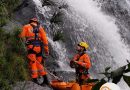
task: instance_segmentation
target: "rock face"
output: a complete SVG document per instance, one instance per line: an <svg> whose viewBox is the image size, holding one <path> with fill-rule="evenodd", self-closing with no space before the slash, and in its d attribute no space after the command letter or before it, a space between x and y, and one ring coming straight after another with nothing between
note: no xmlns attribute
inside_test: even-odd
<svg viewBox="0 0 130 90"><path fill-rule="evenodd" d="M130 36L128 35L130 32L130 24L129 26L130 22L130 13L129 4L129 0L98 0L101 1L102 5L102 10L106 13L113 16L117 19L116 24L119 26L121 30L120 29L120 33L122 37L125 41L126 43L130 45Z"/></svg>
<svg viewBox="0 0 130 90"><path fill-rule="evenodd" d="M36 84L30 81L27 81L23 82L18 82L15 86L14 88L13 86L13 90L54 90L52 89L47 86L42 87L42 86Z"/></svg>
<svg viewBox="0 0 130 90"><path fill-rule="evenodd" d="M81 40L89 42L90 48L92 52L90 52L92 64L93 65L91 71L96 73L96 74L102 71L106 66L106 62L108 66L112 66L115 65L115 61L113 59L114 56L110 54L109 50L108 50L107 46L104 42L101 36L97 34L96 29L97 28L92 27L89 25L89 21L84 20L84 18L80 17L76 12L62 9L63 10L58 10L63 12L64 12L63 19L62 17L63 21L62 23L58 25L53 23L53 28L49 27L51 23L49 22L55 11L58 12L57 6L44 7L40 7L42 12L42 8L43 9L48 11L44 11L43 14L37 12L36 4L32 1L34 0L23 0L23 2L19 7L18 11L16 11L15 16L14 15L16 21L20 23L21 25L24 24L28 23L28 20L38 14L39 17L42 23L40 24L43 24L47 30L46 30L49 37L50 43L50 55L48 59L47 61L46 59L46 65L48 66L48 70L52 70L52 71L58 68L58 69L56 72L58 71L61 75L60 67L59 67L58 63L60 63L64 69L65 70L69 69L67 65L65 66L64 66L67 61L68 58L64 58L71 55L68 54L73 54L74 52L74 45ZM112 0L105 0L109 2L104 2L102 9L105 13L109 13L109 14L114 16L118 19L117 21L119 28L123 30L122 32L124 31L125 32L120 34L124 37L129 41L130 40L128 35L124 34L127 32L123 29L129 29L129 20L126 20L126 15L129 19L129 13L126 12L126 10L122 8ZM21 90L24 86L24 89L22 90L51 90L47 87L42 87L35 84L31 82L21 82L16 84L16 87L14 87L14 90ZM65 37L65 41L67 41L63 43L61 42L52 42L53 32L59 31L58 30L62 31ZM62 77L66 76L65 78L67 82L68 78L69 77L74 77L73 75L69 75L67 78L67 75L63 73ZM104 0L97 0L100 1L106 1ZM43 1L41 0L35 0L38 1ZM42 20L43 16L45 18ZM45 20L46 18L46 22L44 22ZM128 14L124 14L124 13L126 13ZM120 22L122 23L118 23L118 22ZM97 49L96 50L96 51L93 50Z"/></svg>
<svg viewBox="0 0 130 90"><path fill-rule="evenodd" d="M19 22L19 23L24 24L28 23L28 20L33 17L36 16L35 8L35 4L34 4L33 0L20 0L23 2L17 7L17 11L16 9L14 19Z"/></svg>

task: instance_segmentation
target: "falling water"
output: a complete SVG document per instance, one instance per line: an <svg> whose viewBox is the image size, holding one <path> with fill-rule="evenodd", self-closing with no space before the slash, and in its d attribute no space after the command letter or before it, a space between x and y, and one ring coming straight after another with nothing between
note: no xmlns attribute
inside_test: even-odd
<svg viewBox="0 0 130 90"><path fill-rule="evenodd" d="M80 39L86 37L84 31L89 29L89 28L93 29L94 33L95 33L99 36L100 36L102 40L96 40L99 42L104 45L105 45L105 47L111 55L113 57L113 61L104 61L105 62L112 62L110 63L117 62L115 63L119 66L122 66L126 64L126 59L130 59L129 50L127 46L122 39L120 34L119 33L120 29L115 23L116 19L113 17L105 14L98 5L97 3L91 0L67 0L69 5L76 11L77 16L81 16L84 22L85 21L88 23L81 22L79 27L83 26L83 28L78 29L81 30L84 35L83 37L78 33L75 31L77 30L75 27L74 31L72 30L70 30L74 32L75 33L69 33L66 37L70 35L75 37L70 37L70 40L71 38L73 44L75 43L73 39ZM53 42L51 38L49 38L49 41L51 45L58 54L59 57L57 61L59 63L60 69L65 71L67 70L71 70L67 63L66 62L67 50L64 44L65 43L57 42ZM41 12L44 16L45 15L45 11L44 8L43 8L40 0L33 0L36 4L39 11L40 14ZM99 65L97 65L97 66L105 68L104 65L106 64L106 63L103 65L101 65L98 63ZM129 89L125 86L124 85L123 90L127 90ZM76 18L72 16L71 17L75 18L75 19L75 21L79 21L81 20L76 20L80 18ZM84 27L86 24L86 27L85 28L88 27L88 29L84 29ZM92 40L88 40L86 41L91 41L90 43L91 45ZM95 45L93 45L91 46L94 48ZM101 60L101 61L98 62L103 62L102 61L104 60ZM78 36L74 36L74 34L76 35ZM70 26L65 25L68 27ZM92 34L87 34L90 35ZM68 48L70 49L69 46ZM97 68L100 69L102 68ZM127 1L129 0L125 0ZM73 24L75 24L74 22ZM90 31L86 31L88 32ZM98 39L97 37L96 39ZM102 49L104 50L106 49ZM106 52L107 54L107 51Z"/></svg>
<svg viewBox="0 0 130 90"><path fill-rule="evenodd" d="M116 19L113 17L106 15L103 11L102 12L100 7L98 7L97 3L91 0L68 0L69 4L77 13L78 14L82 16L90 25L96 33L102 37L102 39L104 42L107 48L113 57L113 59L117 64L121 66L126 64L126 59L129 59L130 57L129 50L127 46L122 40L120 34L118 32L120 31L120 27L119 29L118 27L115 23ZM127 90L129 88L125 89ZM123 90L125 87L124 85L124 87Z"/></svg>
<svg viewBox="0 0 130 90"><path fill-rule="evenodd" d="M102 36L102 38L108 46L107 46L109 51L110 51L113 56L115 61L121 65L127 64L125 60L130 58L130 56L128 50L129 50L126 45L122 40L121 42L121 37L119 33L118 33L120 29L118 27L115 23L115 19L114 18L104 14L97 5L96 3L90 0L74 0L76 1L69 0L71 6L75 8L75 9L79 14L83 15L86 20L87 20L89 24L90 22L91 27L93 27L96 33ZM121 61L123 62L119 62L119 60Z"/></svg>
<svg viewBox="0 0 130 90"><path fill-rule="evenodd" d="M52 40L53 39L48 37L48 40L51 45L53 48L56 53L57 51L58 56L58 60L56 60L60 68L55 71L67 71L65 72L69 71L73 71L69 66L68 68L68 64L66 60L68 60L67 56L65 55L67 55L66 52L67 54L66 49L63 43L61 42L55 42ZM46 13L44 13L48 10L46 9L50 10L50 9L46 7L42 7L42 2L39 0L34 0L35 3L37 8L36 9L38 8L38 13L40 13L44 15L46 15ZM47 17L49 16L45 16L43 17ZM50 29L49 27L48 29Z"/></svg>
<svg viewBox="0 0 130 90"><path fill-rule="evenodd" d="M66 62L67 58L66 54L67 56L66 51L64 44L61 43L63 42L53 42L50 38L49 40L50 44L52 45L54 50L58 53L58 57L59 57L57 61L57 63L58 63L60 67L58 71L67 71L71 70L70 67L66 67L69 66L67 64L67 60Z"/></svg>

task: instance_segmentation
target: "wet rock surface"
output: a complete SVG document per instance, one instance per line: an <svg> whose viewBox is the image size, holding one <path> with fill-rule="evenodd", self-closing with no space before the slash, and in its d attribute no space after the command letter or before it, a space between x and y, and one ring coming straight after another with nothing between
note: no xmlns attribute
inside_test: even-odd
<svg viewBox="0 0 130 90"><path fill-rule="evenodd" d="M68 56L71 56L70 53L73 54L74 52L74 46L78 41L83 40L88 40L86 41L90 44L90 48L93 49L93 47L97 49L97 51L90 54L92 62L93 67L91 68L91 72L93 72L97 73L102 71L106 65L105 63L110 66L111 65L115 65L115 63L113 60L113 56L111 56L109 51L107 50L106 45L103 41L101 37L96 34L98 32L94 32L94 30L90 27L82 26L82 24L85 24L86 26L86 23L79 21L79 24L77 21L73 20L73 18L77 18L80 20L80 18L73 13L68 12L66 16L62 17L64 18L64 22L60 25L55 25L55 28L51 29L52 28L48 29L46 28L47 33L51 36L48 37L51 38L54 31L60 30L64 32L66 42L61 44L62 47L65 43L65 49L64 47L60 48L60 49L57 53L54 48L55 48L52 44L50 47L50 56L45 60L47 68L47 70L52 71L52 72L55 71L55 73L59 78L61 75L61 79L65 80L63 81L68 81L75 78L74 73L72 72L62 71L58 70L60 71L56 70L60 68L57 61L61 58L59 55L64 56L62 54L58 55L61 49L63 51L63 49L66 50ZM102 10L106 13L108 13L116 17L118 22L116 22L122 30L119 31L121 31L122 39L123 37L125 38L128 43L129 41L129 35L126 33L130 31L125 30L125 26L127 30L128 28L129 30L129 13L127 13L125 9L121 8L121 5L117 4L117 0L105 0L107 1L103 3ZM20 8L16 13L15 16L15 18L19 23L24 24L28 22L28 20L36 15L36 6L33 0L28 0L28 1L24 3L28 3L29 4L25 7ZM42 87L32 82L28 81L25 83L26 82L21 82L17 83L13 89L16 90L51 90L50 88L46 87ZM49 20L53 14L55 7L51 7L50 5L50 14L48 11L44 13L45 15L45 19L41 20L41 22L44 22L46 18L48 21L46 22L49 22ZM64 61L67 60L63 58L64 59L60 61ZM39 16L39 17L43 17L44 16L41 14L39 14L43 16ZM66 66L64 70L69 66L70 65ZM104 0L98 0L101 1L106 1ZM50 17L46 15L49 14L50 16ZM51 42L55 44L57 43L53 42ZM48 26L50 25L46 25L44 26ZM53 76L52 79L54 79ZM67 17L69 16L70 18ZM98 77L97 74L96 76ZM64 54L66 54L65 52ZM123 31L125 32L122 32Z"/></svg>
<svg viewBox="0 0 130 90"><path fill-rule="evenodd" d="M15 85L16 86L11 89L15 90L53 90L53 89L47 86L45 86L43 87L30 81L26 81L22 82L19 82Z"/></svg>

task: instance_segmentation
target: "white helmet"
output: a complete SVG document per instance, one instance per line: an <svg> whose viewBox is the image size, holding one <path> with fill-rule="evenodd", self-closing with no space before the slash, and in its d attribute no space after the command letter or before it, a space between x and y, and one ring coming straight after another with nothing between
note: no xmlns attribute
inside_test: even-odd
<svg viewBox="0 0 130 90"><path fill-rule="evenodd" d="M113 83L106 83L101 86L100 90L121 90L119 86Z"/></svg>

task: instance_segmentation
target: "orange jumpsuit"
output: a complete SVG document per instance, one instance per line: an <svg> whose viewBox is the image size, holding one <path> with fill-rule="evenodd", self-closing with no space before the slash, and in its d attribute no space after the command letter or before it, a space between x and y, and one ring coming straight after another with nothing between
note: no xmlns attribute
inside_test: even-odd
<svg viewBox="0 0 130 90"><path fill-rule="evenodd" d="M89 56L85 53L81 55L79 54L77 54L74 56L72 61L77 61L78 66L74 69L76 69L76 80L78 83L82 83L83 81L88 79L89 77L88 69L91 67L91 64Z"/></svg>
<svg viewBox="0 0 130 90"><path fill-rule="evenodd" d="M43 58L42 57L42 49L41 45L36 46L32 44L28 44L26 45L28 52L27 58L29 59L29 67L31 71L31 77L33 78L37 78L38 76L38 74L42 76L46 75L46 72L42 64L41 63ZM24 26L23 27L22 31L20 35L21 38L25 37L26 38L26 42L34 41L35 39L35 32L34 34L32 25L37 26L37 24L35 23L30 23L32 24L28 24ZM43 43L45 53L48 53L49 52L48 47L48 42L45 31L44 30L40 25L39 27L38 38L41 43Z"/></svg>

